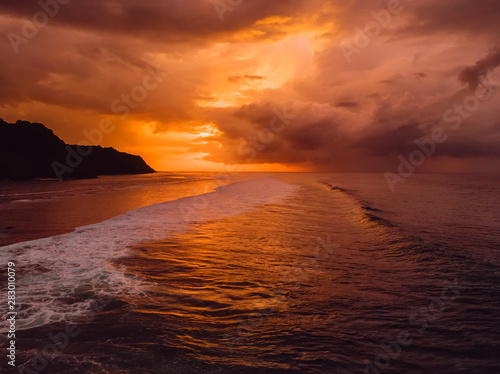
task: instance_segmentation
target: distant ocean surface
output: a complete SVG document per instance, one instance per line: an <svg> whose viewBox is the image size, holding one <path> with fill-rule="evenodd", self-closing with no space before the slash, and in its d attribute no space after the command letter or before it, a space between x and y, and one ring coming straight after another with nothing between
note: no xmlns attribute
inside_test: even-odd
<svg viewBox="0 0 500 374"><path fill-rule="evenodd" d="M382 174L242 173L235 175L191 173L139 175L63 182L0 182L0 295L7 295L7 262L16 263L17 329L16 337L17 369L9 369L4 356L1 361L2 373L171 373L175 374L212 373L446 373L500 374L500 175L414 175L391 192ZM7 323L0 325L0 346L7 348Z"/></svg>

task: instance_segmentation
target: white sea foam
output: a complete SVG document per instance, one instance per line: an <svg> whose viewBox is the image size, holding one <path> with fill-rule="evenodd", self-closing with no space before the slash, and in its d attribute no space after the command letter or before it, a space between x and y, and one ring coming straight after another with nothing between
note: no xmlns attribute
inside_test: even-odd
<svg viewBox="0 0 500 374"><path fill-rule="evenodd" d="M0 249L0 256L3 264L14 260L18 274L16 296L20 307L17 330L23 330L55 322L69 321L76 317L83 316L91 310L92 299L99 297L138 295L147 292L147 286L141 280L126 273L111 261L129 253L130 248L141 243L164 239L173 234L187 228L191 223L231 216L250 210L258 205L277 203L290 196L299 187L266 177L220 187L214 192L149 206L134 210L100 223L78 228L72 233L6 246Z"/></svg>
<svg viewBox="0 0 500 374"><path fill-rule="evenodd" d="M10 202L15 203L26 203L41 202L45 202L53 200L48 198L46 199L21 199L13 200Z"/></svg>

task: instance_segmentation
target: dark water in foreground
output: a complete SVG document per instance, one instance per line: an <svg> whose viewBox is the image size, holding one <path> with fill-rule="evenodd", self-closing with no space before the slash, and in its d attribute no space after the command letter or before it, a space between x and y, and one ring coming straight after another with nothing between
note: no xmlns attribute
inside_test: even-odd
<svg viewBox="0 0 500 374"><path fill-rule="evenodd" d="M500 373L500 177L480 175L415 175L392 194L379 174L277 174L257 179L250 174L231 179L192 175L177 183L158 175L139 184L126 179L104 179L106 189L86 195L76 194L81 207L107 201L108 207L93 207L107 218L128 212L121 216L68 234L0 248L3 275L7 260L17 262L19 327L16 337L19 372L70 373L492 373ZM46 202L25 202L27 206L16 210L16 200L5 195L0 210L11 209L2 227L31 211L36 216L35 208L56 211L74 204L59 192L58 197ZM71 231L71 226L52 215L44 225L58 234ZM240 181L207 195L195 197L208 189ZM88 211L86 224L100 222ZM5 332L2 325L1 343L5 348ZM25 186L27 194L39 187ZM82 225L78 216L73 227Z"/></svg>

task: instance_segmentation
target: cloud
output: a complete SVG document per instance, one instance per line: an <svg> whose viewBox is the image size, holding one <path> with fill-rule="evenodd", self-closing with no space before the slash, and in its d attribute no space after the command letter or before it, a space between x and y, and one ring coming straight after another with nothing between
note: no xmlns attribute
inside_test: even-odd
<svg viewBox="0 0 500 374"><path fill-rule="evenodd" d="M341 41L353 39L356 27L362 28L373 19L373 13L387 10L387 1L341 0L265 0L245 1L225 13L222 22L211 0L134 1L90 0L68 2L27 44L21 44L19 53L15 54L7 38L0 38L0 115L10 122L19 119L44 122L67 142L79 142L83 130L94 129L103 117L113 118L118 128L104 140L104 144L149 155L147 161L160 171L175 164L164 160L183 160L185 168L224 167L224 163L240 163L257 167L261 165L302 166L312 170L385 171L397 161L397 155L412 152L415 141L442 124L444 113L465 100L481 79L500 65L500 39L496 29L500 3L493 0L446 2L435 0L401 1L403 8L380 33L348 63L340 47ZM498 92L481 104L436 152L436 158L469 159L487 158L499 161L500 110L496 104ZM158 67L169 77L123 120L111 109L112 102L129 93L143 79L146 69ZM39 3L0 0L0 34L21 33L24 22L40 9ZM285 104L296 115L282 131L273 133L273 139L265 144L258 138Z"/></svg>
<svg viewBox="0 0 500 374"><path fill-rule="evenodd" d="M461 34L470 37L486 37L490 42L498 39L498 34L491 31L496 28L500 8L500 3L495 0L470 0L449 2L430 0L423 0L410 5L409 22L399 30L408 34L431 34L435 33L454 34Z"/></svg>
<svg viewBox="0 0 500 374"><path fill-rule="evenodd" d="M500 65L500 47L492 48L487 56L478 61L472 66L467 67L460 72L459 76L459 80L464 84L468 84L471 90L475 90L478 86L480 82L480 79L486 77L487 74L491 72Z"/></svg>
<svg viewBox="0 0 500 374"><path fill-rule="evenodd" d="M242 76L230 76L228 77L228 81L232 83L241 83L248 84L249 82L256 81L265 80L265 77L256 75L247 75L249 74Z"/></svg>
<svg viewBox="0 0 500 374"><path fill-rule="evenodd" d="M50 22L63 28L68 27L82 30L113 34L123 34L129 37L144 39L155 42L173 42L181 44L199 41L226 38L231 34L251 27L259 20L272 16L293 16L298 12L310 8L309 2L304 0L290 0L285 2L280 0L256 0L249 2L245 1L236 6L231 6L223 21L219 17L212 0L173 0L165 2L161 2L154 0L146 0L139 2L132 0L86 0L85 2L75 1L70 2L66 5L61 5L58 13ZM31 18L35 13L42 10L38 2L13 2L2 0L0 4L0 13L11 15L18 18L25 17ZM267 33L273 33L269 25L263 24L261 29L267 28Z"/></svg>

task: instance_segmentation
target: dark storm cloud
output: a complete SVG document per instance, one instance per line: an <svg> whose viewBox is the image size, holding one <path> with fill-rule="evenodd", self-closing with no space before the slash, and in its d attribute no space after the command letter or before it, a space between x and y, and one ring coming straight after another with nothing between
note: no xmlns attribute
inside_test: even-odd
<svg viewBox="0 0 500 374"><path fill-rule="evenodd" d="M248 84L249 82L256 81L264 80L265 78L266 77L255 75L245 75L243 76L230 76L228 77L228 81L234 83L243 83Z"/></svg>
<svg viewBox="0 0 500 374"><path fill-rule="evenodd" d="M487 56L478 61L472 66L467 67L460 72L459 79L463 84L468 84L471 89L474 90L478 87L481 78L483 78L497 67L500 65L500 48L496 47L491 50Z"/></svg>
<svg viewBox="0 0 500 374"><path fill-rule="evenodd" d="M338 101L335 106L348 108L353 109L355 109L361 106L360 105L358 102L354 101Z"/></svg>
<svg viewBox="0 0 500 374"><path fill-rule="evenodd" d="M246 105L235 110L231 109L214 110L211 115L211 119L218 124L218 128L223 132L219 139L224 145L223 149L218 153L207 156L207 160L214 160L230 159L235 160L239 163L281 163L290 164L311 162L316 163L328 163L337 154L341 154L345 147L346 138L341 129L351 115L347 110L331 107L318 109L314 107L314 103L299 103L289 104L265 102ZM274 133L270 142L260 137L262 133L268 135L276 126L281 130ZM248 159L248 149L256 149L255 158ZM272 118L276 118L277 122L272 122ZM203 146L195 148L203 150Z"/></svg>
<svg viewBox="0 0 500 374"><path fill-rule="evenodd" d="M482 34L492 38L498 38L498 33L494 33L493 30L498 29L498 16L500 13L500 2L496 0L476 0L442 1L427 0L423 1L416 1L409 5L412 9L409 14L410 18L408 24L401 28L401 31L410 34L423 34L439 32L450 32L464 34L473 37Z"/></svg>
<svg viewBox="0 0 500 374"><path fill-rule="evenodd" d="M437 150L437 155L440 155L463 159L484 157L485 158L500 158L500 149L498 146L498 138L494 140L489 140L485 139L481 142L471 142L470 139L461 139L455 142L446 143Z"/></svg>
<svg viewBox="0 0 500 374"><path fill-rule="evenodd" d="M393 129L385 127L379 126L376 130L362 136L362 138L354 142L352 146L358 147L367 151L376 156L387 156L395 152L405 153L415 149L414 141L424 136L425 132L419 128L419 124L415 122L411 122L406 124L402 124Z"/></svg>
<svg viewBox="0 0 500 374"><path fill-rule="evenodd" d="M293 16L302 9L308 7L308 2L304 0L262 0L244 1L239 5L229 6L226 11L226 16L221 20L214 5L214 1L204 0L171 0L167 1L147 0L140 1L130 0L86 0L84 1L72 1L65 5L60 5L60 10L50 22L66 27L79 28L87 30L102 31L117 34L121 33L136 37L152 40L185 42L193 39L210 39L219 34L225 34L244 29L253 25L256 21L269 16ZM41 9L37 1L16 1L0 0L0 13L30 18ZM48 0L41 0L44 4Z"/></svg>

